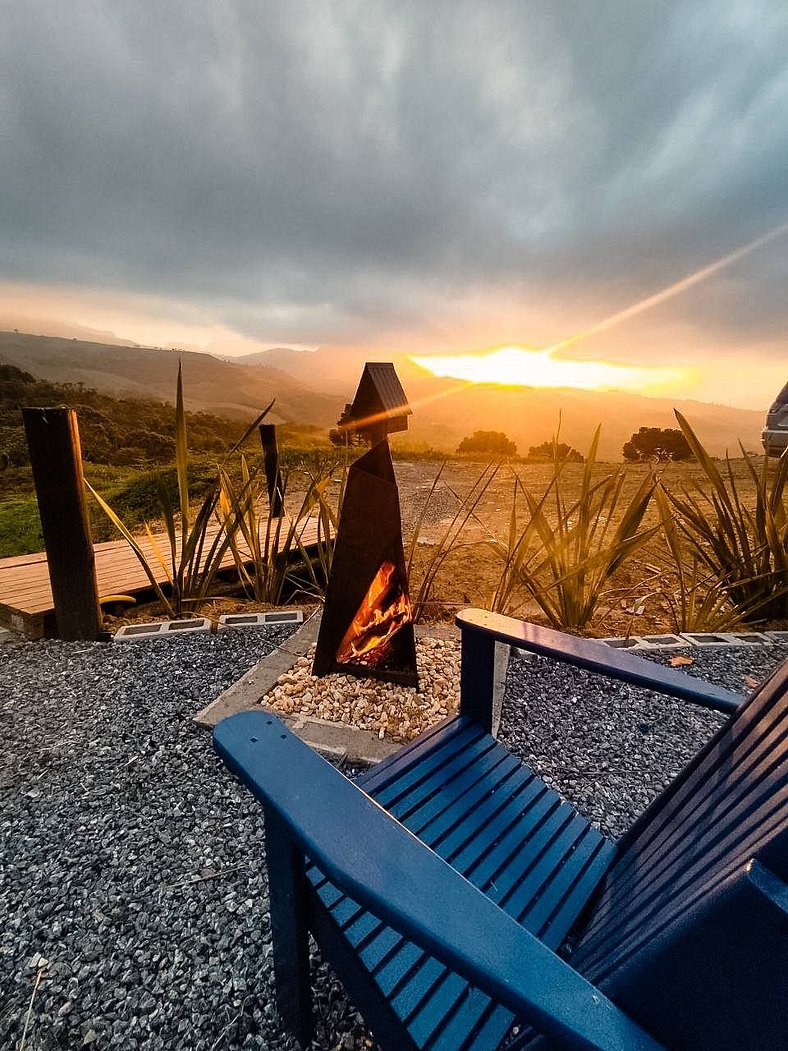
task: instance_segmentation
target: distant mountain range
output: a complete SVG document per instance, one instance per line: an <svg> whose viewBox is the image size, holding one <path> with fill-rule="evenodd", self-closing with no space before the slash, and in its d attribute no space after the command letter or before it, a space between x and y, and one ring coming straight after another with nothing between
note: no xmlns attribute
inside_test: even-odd
<svg viewBox="0 0 788 1051"><path fill-rule="evenodd" d="M275 396L274 421L308 423L327 428L333 426L344 403L352 399L365 360L384 360L387 356L352 348L322 348L312 353L279 348L228 359L206 353L174 351L0 331L0 359L50 381L80 383L116 397L145 397L173 401L178 359L183 361L187 409L249 420ZM674 406L687 416L712 454L721 456L727 449L737 456L739 438L748 450L759 451L764 413L695 401L649 398L626 392L595 392L572 389L530 388L503 388L496 385L473 385L433 376L400 353L387 358L394 361L414 412L408 433L394 440L452 451L463 437L479 429L503 431L516 442L521 453L551 437L561 419L561 439L584 452L598 423L603 425L600 456L620 460L623 443L641 426L675 427Z"/></svg>
<svg viewBox="0 0 788 1051"><path fill-rule="evenodd" d="M59 383L79 383L115 397L155 398L164 401L174 401L178 361L183 362L186 407L193 411L205 411L232 418L251 419L275 397L275 407L269 418L274 422L306 422L328 427L333 425L342 406L341 398L309 390L300 382L282 371L264 366L221 360L208 354L109 344L0 331L0 360L20 367L40 378Z"/></svg>

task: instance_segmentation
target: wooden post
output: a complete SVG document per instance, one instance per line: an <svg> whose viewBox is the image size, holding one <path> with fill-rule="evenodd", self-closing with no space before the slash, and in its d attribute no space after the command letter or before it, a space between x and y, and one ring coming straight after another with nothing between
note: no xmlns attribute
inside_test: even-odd
<svg viewBox="0 0 788 1051"><path fill-rule="evenodd" d="M76 412L67 408L26 408L22 411L45 547L59 637L65 640L94 640L100 637L102 619L95 570L95 563L83 477L81 453Z"/></svg>
<svg viewBox="0 0 788 1051"><path fill-rule="evenodd" d="M281 473L279 469L279 458L276 434L276 426L272 424L259 424L259 431L264 457L264 464L267 482L270 512L272 517L281 517L283 509L283 487Z"/></svg>

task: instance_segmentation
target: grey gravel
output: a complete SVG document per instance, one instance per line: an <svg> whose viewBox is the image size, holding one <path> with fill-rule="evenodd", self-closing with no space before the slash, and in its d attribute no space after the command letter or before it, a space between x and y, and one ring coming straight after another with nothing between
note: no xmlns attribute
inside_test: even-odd
<svg viewBox="0 0 788 1051"><path fill-rule="evenodd" d="M28 1051L80 1048L156 1049L295 1048L282 1031L274 1008L267 887L262 855L262 824L258 805L227 773L212 751L209 735L194 725L190 717L286 636L286 629L276 633L238 632L112 645L49 642L14 644L0 652L0 940L0 1047L18 1047L36 979L40 975L26 1041ZM614 686L540 659L516 658L510 664L500 738L610 834L619 833L719 725L720 717L619 684ZM357 1051L372 1044L336 978L315 958L316 1048ZM690 673L742 690L745 676L762 677L788 653L785 647L694 652Z"/></svg>
<svg viewBox="0 0 788 1051"><path fill-rule="evenodd" d="M724 722L723 715L538 657L518 653L510 660L499 739L611 837L619 835ZM662 654L648 654L648 658L665 664L678 655L690 656L694 663L680 670L745 695L752 690L746 679L761 680L788 657L788 645L765 647L672 651Z"/></svg>
<svg viewBox="0 0 788 1051"><path fill-rule="evenodd" d="M215 758L208 734L194 725L190 717L288 634L283 630L264 634L252 631L135 642L126 645L46 642L15 645L0 653L0 937L0 1047L18 1048L38 969L42 969L26 1041L28 1051L73 1048L154 1049L289 1048L296 1046L283 1035L273 1004L267 887L262 859L262 825L259 807ZM329 975L318 980L319 1047L332 1047L347 1037L349 1047L363 1046L361 1022Z"/></svg>

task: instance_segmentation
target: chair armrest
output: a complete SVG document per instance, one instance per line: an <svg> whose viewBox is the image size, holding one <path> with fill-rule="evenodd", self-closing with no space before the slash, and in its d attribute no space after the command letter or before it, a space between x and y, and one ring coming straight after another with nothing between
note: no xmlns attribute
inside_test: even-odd
<svg viewBox="0 0 788 1051"><path fill-rule="evenodd" d="M455 618L463 637L463 666L467 657L472 666L475 662L480 669L479 680L474 682L474 667L463 672L462 690L486 689L483 683L487 665L481 647L486 643L491 652L495 642L503 642L583 669L646 688L726 714L734 713L743 702L744 697L671 668L646 660L624 650L618 650L592 639L584 639L520 620L477 609L465 609Z"/></svg>
<svg viewBox="0 0 788 1051"><path fill-rule="evenodd" d="M653 1051L660 1046L593 986L498 907L357 787L285 728L280 721L267 713L245 712L221 721L213 733L217 752L267 809L274 811L296 845L343 892L466 979L555 1040L560 1048Z"/></svg>

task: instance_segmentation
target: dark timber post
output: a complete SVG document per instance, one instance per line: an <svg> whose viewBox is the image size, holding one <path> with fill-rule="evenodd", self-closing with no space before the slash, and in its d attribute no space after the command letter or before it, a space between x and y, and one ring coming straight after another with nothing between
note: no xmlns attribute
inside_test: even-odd
<svg viewBox="0 0 788 1051"><path fill-rule="evenodd" d="M22 410L46 553L59 638L66 640L96 640L101 634L101 615L95 570L95 564L83 477L81 453L76 412L67 408L26 408Z"/></svg>
<svg viewBox="0 0 788 1051"><path fill-rule="evenodd" d="M279 458L276 434L276 426L272 424L259 424L259 431L264 457L264 464L267 482L270 511L271 517L281 517L283 508L282 489L282 479L279 467Z"/></svg>

